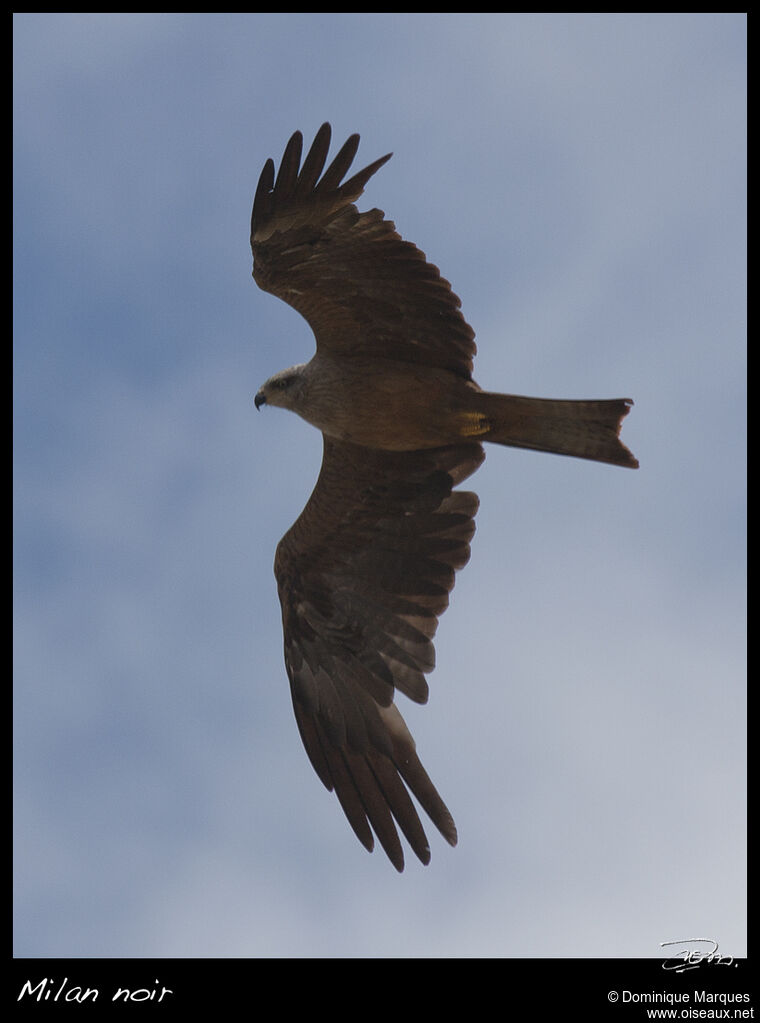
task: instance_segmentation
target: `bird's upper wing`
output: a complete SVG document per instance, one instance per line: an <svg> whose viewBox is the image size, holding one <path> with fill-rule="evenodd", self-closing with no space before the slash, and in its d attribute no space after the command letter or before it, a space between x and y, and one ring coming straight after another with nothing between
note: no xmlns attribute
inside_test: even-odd
<svg viewBox="0 0 760 1023"><path fill-rule="evenodd" d="M320 476L304 511L279 544L274 564L283 616L285 656L298 728L312 764L327 789L334 789L354 832L367 849L373 849L372 828L396 869L403 870L404 860L396 823L423 864L431 858L427 840L407 787L414 795L438 829L453 846L457 831L451 816L417 757L413 740L393 700L397 689L420 704L429 696L425 676L434 666L433 638L439 617L447 607L455 572L468 561L478 502L475 494L452 489L478 467L485 456L479 443L412 452L383 452L325 438Z"/></svg>
<svg viewBox="0 0 760 1023"><path fill-rule="evenodd" d="M413 244L403 241L379 209L359 213L354 203L367 182L391 154L377 160L341 184L358 148L359 135L352 135L322 175L330 143L330 125L322 125L301 167L302 135L297 131L287 144L276 179L274 161L268 160L261 174L255 196L251 222L251 242L254 259L253 275L259 286L283 299L305 317L315 333L318 347L341 355L362 354L450 369L469 380L475 351L474 333L461 314L459 300L437 270Z"/></svg>

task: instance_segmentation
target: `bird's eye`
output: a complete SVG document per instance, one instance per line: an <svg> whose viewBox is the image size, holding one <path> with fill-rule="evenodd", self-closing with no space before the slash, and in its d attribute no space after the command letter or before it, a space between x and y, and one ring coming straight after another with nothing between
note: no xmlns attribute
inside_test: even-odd
<svg viewBox="0 0 760 1023"><path fill-rule="evenodd" d="M288 377L286 378L282 378L277 380L276 385L278 389L283 390L287 388L290 384L292 378Z"/></svg>

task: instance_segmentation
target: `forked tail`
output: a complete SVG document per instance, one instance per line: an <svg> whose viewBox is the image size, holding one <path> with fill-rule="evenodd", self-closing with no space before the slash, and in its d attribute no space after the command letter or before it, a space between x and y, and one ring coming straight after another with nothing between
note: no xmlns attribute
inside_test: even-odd
<svg viewBox="0 0 760 1023"><path fill-rule="evenodd" d="M528 448L615 464L632 468L638 468L638 461L619 438L621 424L633 403L631 399L591 400L562 400L531 398L485 392L480 392L478 407L479 424L472 432L481 439L509 446Z"/></svg>

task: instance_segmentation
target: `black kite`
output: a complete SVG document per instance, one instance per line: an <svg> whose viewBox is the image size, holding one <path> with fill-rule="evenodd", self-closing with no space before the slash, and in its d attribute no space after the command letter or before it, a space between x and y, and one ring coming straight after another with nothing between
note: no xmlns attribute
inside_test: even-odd
<svg viewBox="0 0 760 1023"><path fill-rule="evenodd" d="M296 132L287 144L277 176L272 159L265 163L255 195L250 228L257 285L286 301L307 319L317 339L313 360L274 375L262 386L254 401L291 409L323 432L324 450L320 475L305 509L278 545L274 568L282 607L285 660L297 724L310 761L325 786L335 792L358 839L371 852L374 832L396 869L403 870L404 860L397 824L423 864L431 859L428 843L410 791L451 846L458 840L454 821L419 760L413 740L393 700L397 689L419 704L428 700L427 674L435 667L433 638L456 574L468 561L478 499L474 493L454 489L484 461L483 440L634 467L639 464L617 436L631 400L556 401L483 392L473 380L474 333L460 312L460 301L437 270L413 244L404 241L379 209L360 213L353 203L390 153L343 182L357 150L360 136L352 135L323 174L332 130L324 123L302 164L302 133Z"/></svg>

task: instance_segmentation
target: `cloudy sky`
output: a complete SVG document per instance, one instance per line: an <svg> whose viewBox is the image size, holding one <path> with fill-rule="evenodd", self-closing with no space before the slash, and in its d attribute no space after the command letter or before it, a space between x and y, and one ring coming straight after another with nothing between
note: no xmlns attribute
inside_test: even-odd
<svg viewBox="0 0 760 1023"><path fill-rule="evenodd" d="M16 955L36 957L423 957L656 956L663 941L708 935L728 954L745 955L745 17L738 15L314 15L28 14L15 16L15 291L14 295ZM639 472L495 446L472 482L482 501L472 555L440 627L428 706L401 705L423 761L455 816L461 841L453 850L430 828L432 863L397 874L379 850L368 856L307 762L291 712L272 565L275 544L303 507L318 472L322 439L302 421L276 409L255 413L252 397L265 377L312 354L312 334L296 313L252 284L247 220L258 171L298 127L308 139L329 119L336 146L355 130L363 135L357 167L393 150L360 204L382 208L450 279L477 334L476 380L491 389L551 397L633 397L622 436L641 461Z"/></svg>

